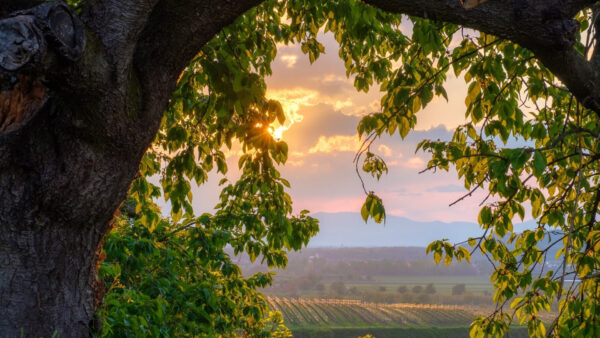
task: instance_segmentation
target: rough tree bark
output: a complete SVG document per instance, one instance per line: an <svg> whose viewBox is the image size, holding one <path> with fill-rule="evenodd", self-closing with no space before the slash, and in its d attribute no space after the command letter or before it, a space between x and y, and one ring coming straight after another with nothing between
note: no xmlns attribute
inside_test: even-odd
<svg viewBox="0 0 600 338"><path fill-rule="evenodd" d="M78 15L62 3L37 0L1 0L0 5L0 336L42 336L87 337L94 318L95 255L101 239L137 172L140 159L152 140L180 73L201 47L221 29L262 0L85 0ZM464 9L458 0L365 0L370 4L390 11L452 22L510 39L532 50L586 106L600 113L600 77L596 66L572 49L576 24L571 18L577 11L596 2L580 0L490 0L469 10Z"/></svg>
<svg viewBox="0 0 600 338"><path fill-rule="evenodd" d="M192 1L186 1L109 0L88 2L79 15L73 14L67 6L57 3L43 4L30 10L14 12L0 21L0 205L0 337L15 337L20 335L49 337L56 331L60 337L87 337L94 317L94 286L96 282L95 254L99 243L138 170L139 161L156 133L164 109L181 71L203 44L257 1L195 1L194 10L190 10ZM0 4L0 13L6 13L3 7L18 8L18 0ZM169 47L165 39L180 45ZM164 32L161 27L171 27Z"/></svg>

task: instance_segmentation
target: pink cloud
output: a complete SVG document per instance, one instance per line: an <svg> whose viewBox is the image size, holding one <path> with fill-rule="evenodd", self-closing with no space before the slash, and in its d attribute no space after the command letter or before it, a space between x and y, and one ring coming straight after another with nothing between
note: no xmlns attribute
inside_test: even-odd
<svg viewBox="0 0 600 338"><path fill-rule="evenodd" d="M357 197L329 198L320 198L304 199L294 198L294 209L299 211L306 209L312 213L321 212L335 213L340 212L359 212L365 200L365 196L359 196Z"/></svg>

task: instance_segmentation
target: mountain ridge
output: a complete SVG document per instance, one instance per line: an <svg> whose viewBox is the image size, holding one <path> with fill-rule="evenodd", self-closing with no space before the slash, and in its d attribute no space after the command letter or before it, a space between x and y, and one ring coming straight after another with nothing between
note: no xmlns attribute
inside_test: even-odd
<svg viewBox="0 0 600 338"><path fill-rule="evenodd" d="M416 221L408 218L388 215L385 224L377 224L370 220L366 224L359 213L348 212L332 213L318 212L310 215L320 220L320 231L309 243L308 247L424 247L434 240L447 239L453 243L465 241L470 237L478 237L484 232L477 223L463 222L423 221ZM533 228L536 222L532 220L514 225L515 231L520 231Z"/></svg>

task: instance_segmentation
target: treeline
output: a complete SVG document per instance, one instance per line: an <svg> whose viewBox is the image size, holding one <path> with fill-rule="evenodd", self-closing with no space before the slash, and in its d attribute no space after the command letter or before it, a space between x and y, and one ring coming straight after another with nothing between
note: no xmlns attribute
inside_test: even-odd
<svg viewBox="0 0 600 338"><path fill-rule="evenodd" d="M332 261L327 258L314 256L310 258L290 259L285 270L278 271L278 275L282 277L288 277L312 274L319 275L326 279L336 279L369 280L374 276L394 277L425 276L474 276L483 275L490 272L488 266L484 264L466 263L455 263L450 266L440 265L436 265L432 259L424 258L413 261L406 261L401 259L393 260L388 259L376 260L348 260L344 261L336 260ZM267 270L265 266L259 264L243 265L244 274L249 275L258 272L263 272Z"/></svg>

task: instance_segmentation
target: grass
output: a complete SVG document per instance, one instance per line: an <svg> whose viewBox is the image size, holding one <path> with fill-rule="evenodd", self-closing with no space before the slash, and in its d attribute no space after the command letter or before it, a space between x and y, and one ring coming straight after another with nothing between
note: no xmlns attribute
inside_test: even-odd
<svg viewBox="0 0 600 338"><path fill-rule="evenodd" d="M460 326L467 327L477 314L475 308L460 306L426 305L404 304L386 304L364 303L359 301L316 299L311 300L269 297L268 301L271 308L282 312L286 323L291 329L296 328L335 327L339 328L388 327L443 327Z"/></svg>
<svg viewBox="0 0 600 338"><path fill-rule="evenodd" d="M465 284L467 292L483 294L486 291L492 294L493 288L487 277L472 277L468 278L462 277L375 277L371 280L365 281L350 281L346 283L346 287L355 287L360 291L372 291L382 286L386 288L388 292L395 292L399 286L405 286L408 288L418 285L424 286L428 284L433 284L437 292L441 294L451 294L454 286L458 284Z"/></svg>
<svg viewBox="0 0 600 338"><path fill-rule="evenodd" d="M358 337L370 334L377 338L394 338L398 337L407 338L461 338L468 337L469 331L469 327L446 327L440 328L432 327L420 328L416 327L396 328L364 327L366 328L356 328L352 329L346 328L299 328L292 331L295 338L319 338ZM512 328L509 337L513 338L528 337L526 328Z"/></svg>
<svg viewBox="0 0 600 338"><path fill-rule="evenodd" d="M302 299L267 297L267 301L272 309L282 312L286 324L290 329L295 337L305 338L352 337L364 336L370 334L377 338L397 337L442 338L467 337L469 333L469 325L475 317L485 310L479 307L434 305L430 304L421 305L413 304L384 304L366 303L356 300L322 299ZM509 333L508 337L528 337L526 327L513 327Z"/></svg>

